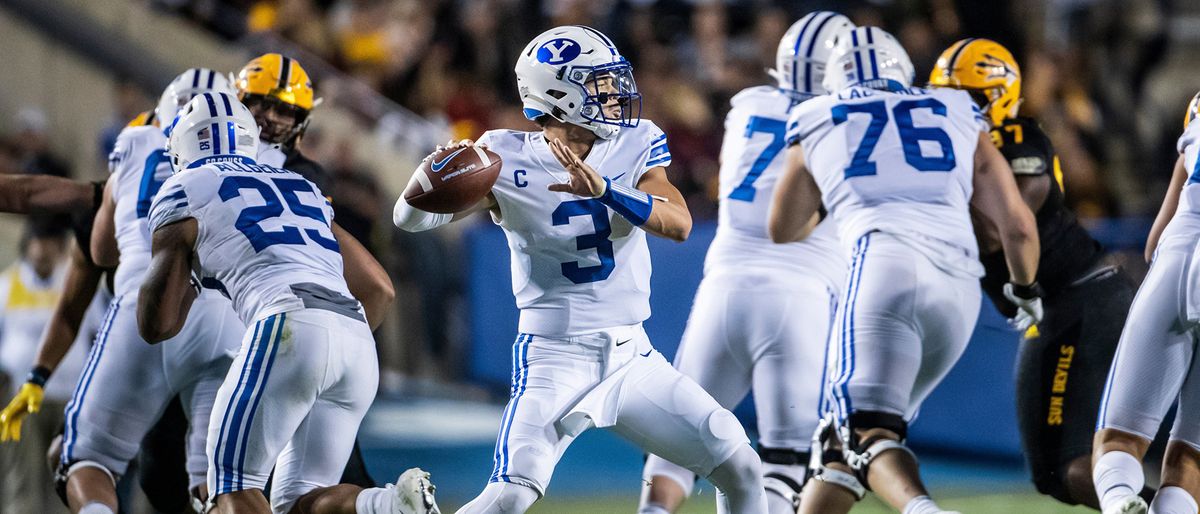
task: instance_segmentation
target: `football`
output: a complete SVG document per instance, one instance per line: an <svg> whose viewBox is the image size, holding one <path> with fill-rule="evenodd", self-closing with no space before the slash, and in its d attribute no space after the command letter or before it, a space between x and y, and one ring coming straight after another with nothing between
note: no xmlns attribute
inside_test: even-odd
<svg viewBox="0 0 1200 514"><path fill-rule="evenodd" d="M471 145L446 148L437 151L424 160L416 172L417 176L404 193L405 200L414 208L435 213L456 213L467 209L479 201L489 192L496 181L502 166L501 158L496 154L484 148Z"/></svg>

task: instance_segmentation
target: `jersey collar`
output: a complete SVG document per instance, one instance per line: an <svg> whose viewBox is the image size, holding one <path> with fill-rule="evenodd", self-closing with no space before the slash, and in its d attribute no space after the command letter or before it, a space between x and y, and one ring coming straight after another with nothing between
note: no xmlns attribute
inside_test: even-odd
<svg viewBox="0 0 1200 514"><path fill-rule="evenodd" d="M189 164L186 169L192 169L206 164L218 162L235 162L243 164L256 164L255 160L245 156L237 155L217 155L213 156L210 156L199 159Z"/></svg>

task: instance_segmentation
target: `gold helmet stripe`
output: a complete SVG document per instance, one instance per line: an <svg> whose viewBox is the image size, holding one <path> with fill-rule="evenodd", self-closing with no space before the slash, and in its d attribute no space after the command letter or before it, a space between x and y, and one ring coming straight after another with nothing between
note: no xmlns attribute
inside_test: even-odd
<svg viewBox="0 0 1200 514"><path fill-rule="evenodd" d="M282 90L286 90L290 76L291 66L291 58L282 55L279 79L278 88Z"/></svg>

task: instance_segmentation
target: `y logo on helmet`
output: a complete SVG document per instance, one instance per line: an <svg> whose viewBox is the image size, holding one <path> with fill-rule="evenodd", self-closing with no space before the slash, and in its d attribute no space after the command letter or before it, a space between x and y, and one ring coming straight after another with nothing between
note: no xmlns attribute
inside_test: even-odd
<svg viewBox="0 0 1200 514"><path fill-rule="evenodd" d="M579 56L581 52L580 46L573 40L562 38L558 38L550 41L542 45L537 52L537 60L540 62L557 65L558 64L564 64L573 60Z"/></svg>

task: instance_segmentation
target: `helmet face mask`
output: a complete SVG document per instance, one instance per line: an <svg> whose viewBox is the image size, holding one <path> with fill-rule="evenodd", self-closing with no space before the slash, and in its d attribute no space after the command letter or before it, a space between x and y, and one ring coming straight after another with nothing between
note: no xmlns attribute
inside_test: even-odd
<svg viewBox="0 0 1200 514"><path fill-rule="evenodd" d="M251 60L237 73L235 83L239 99L250 108L262 130L261 138L268 143L288 146L294 144L308 126L311 111L319 101L315 94L310 77L298 61L277 53L268 53Z"/></svg>
<svg viewBox="0 0 1200 514"><path fill-rule="evenodd" d="M588 129L601 138L613 138L621 127L636 127L640 120L642 98L633 79L632 66L619 53L611 40L597 30L582 26L564 26L551 29L534 38L524 49L514 69L525 116L532 121L545 116Z"/></svg>
<svg viewBox="0 0 1200 514"><path fill-rule="evenodd" d="M266 142L274 144L285 144L290 142L296 137L300 135L307 126L309 111L283 101L278 98L255 94L242 94L241 99L242 103L250 110L261 130L260 138Z"/></svg>
<svg viewBox="0 0 1200 514"><path fill-rule="evenodd" d="M584 70L572 70L571 76L584 75L583 83L578 83L586 94L579 114L590 122L627 127L636 127L640 119L642 100L632 74L632 66L623 61L611 65L595 67L585 74Z"/></svg>

